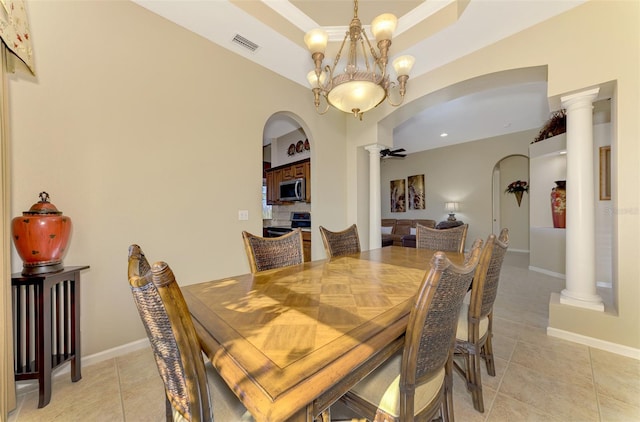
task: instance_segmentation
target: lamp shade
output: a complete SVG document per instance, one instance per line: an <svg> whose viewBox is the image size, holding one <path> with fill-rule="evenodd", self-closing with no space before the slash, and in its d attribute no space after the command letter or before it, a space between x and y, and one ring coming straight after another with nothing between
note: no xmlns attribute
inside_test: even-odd
<svg viewBox="0 0 640 422"><path fill-rule="evenodd" d="M324 54L328 40L328 36L327 32L319 28L307 32L304 38L304 42L311 53L319 52Z"/></svg>
<svg viewBox="0 0 640 422"><path fill-rule="evenodd" d="M446 202L445 205L445 210L448 212L453 213L458 211L459 209L459 203L455 202Z"/></svg>
<svg viewBox="0 0 640 422"><path fill-rule="evenodd" d="M307 75L307 79L309 83L312 88L321 88L324 84L326 80L326 73L322 72L321 72L319 78L316 74L315 70L311 70Z"/></svg>
<svg viewBox="0 0 640 422"><path fill-rule="evenodd" d="M328 101L335 107L347 113L352 113L355 111L363 113L377 106L385 97L385 91L379 84L366 80L353 80L340 83L331 90L328 95ZM339 81L340 77L335 77L334 84Z"/></svg>
<svg viewBox="0 0 640 422"><path fill-rule="evenodd" d="M392 64L396 72L397 76L407 75L408 76L415 62L415 58L409 55L405 55L397 58L393 60Z"/></svg>
<svg viewBox="0 0 640 422"><path fill-rule="evenodd" d="M374 36L378 42L382 40L391 40L394 31L395 31L397 24L397 19L395 15L388 13L380 15L373 20L371 26L371 30Z"/></svg>

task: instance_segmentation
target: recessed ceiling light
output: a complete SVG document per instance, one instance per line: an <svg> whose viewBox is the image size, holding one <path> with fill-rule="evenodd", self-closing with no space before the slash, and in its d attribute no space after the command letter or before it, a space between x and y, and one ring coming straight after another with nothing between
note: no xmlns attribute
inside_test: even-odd
<svg viewBox="0 0 640 422"><path fill-rule="evenodd" d="M444 137L448 136L448 133L444 132L440 134L440 137Z"/></svg>

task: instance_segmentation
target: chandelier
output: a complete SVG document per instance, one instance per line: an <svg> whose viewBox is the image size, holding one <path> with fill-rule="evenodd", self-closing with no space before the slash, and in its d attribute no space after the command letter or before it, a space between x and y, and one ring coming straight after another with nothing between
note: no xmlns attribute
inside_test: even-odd
<svg viewBox="0 0 640 422"><path fill-rule="evenodd" d="M358 16L358 1L354 0L354 14L332 66L323 66L324 55L329 35L323 29L315 29L308 32L304 39L316 67L307 76L313 92L316 111L320 114L325 114L331 105L362 120L363 113L376 107L386 99L393 106L399 106L403 102L406 91L406 83L415 60L413 56L402 56L395 59L392 64L396 72L398 84L389 80L387 72L388 54L392 36L397 24L397 19L392 13L381 14L372 21L371 30L377 43L378 53L372 46ZM347 40L349 41L347 61L343 73L335 74ZM397 85L399 89L400 102L394 103L390 97L390 93ZM327 104L324 110L320 110L321 96L325 98Z"/></svg>

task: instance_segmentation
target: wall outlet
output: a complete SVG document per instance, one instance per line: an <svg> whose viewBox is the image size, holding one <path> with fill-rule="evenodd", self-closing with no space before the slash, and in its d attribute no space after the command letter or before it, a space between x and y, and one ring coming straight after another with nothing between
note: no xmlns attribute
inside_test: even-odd
<svg viewBox="0 0 640 422"><path fill-rule="evenodd" d="M248 220L249 218L249 214L248 210L239 210L238 213L238 220Z"/></svg>

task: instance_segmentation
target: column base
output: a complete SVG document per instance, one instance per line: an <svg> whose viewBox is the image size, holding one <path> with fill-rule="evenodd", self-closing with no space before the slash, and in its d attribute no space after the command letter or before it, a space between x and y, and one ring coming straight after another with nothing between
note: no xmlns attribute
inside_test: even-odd
<svg viewBox="0 0 640 422"><path fill-rule="evenodd" d="M586 297L580 297L570 292L566 289L563 289L560 295L560 303L562 304L574 306L588 309L597 311L604 312L604 304L601 297L597 294Z"/></svg>

